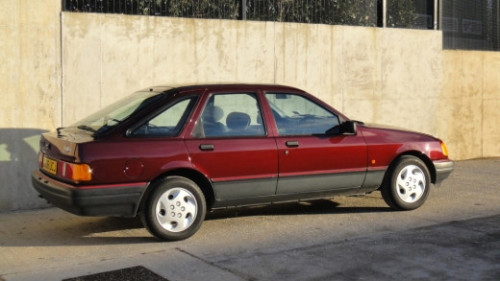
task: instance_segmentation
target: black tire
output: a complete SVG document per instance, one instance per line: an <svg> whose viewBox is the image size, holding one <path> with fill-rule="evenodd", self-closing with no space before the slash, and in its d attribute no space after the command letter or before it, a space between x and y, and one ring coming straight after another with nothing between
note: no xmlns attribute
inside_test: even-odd
<svg viewBox="0 0 500 281"><path fill-rule="evenodd" d="M430 173L425 163L417 157L406 155L398 159L389 169L386 175L381 191L384 201L392 208L396 210L412 210L421 206L426 200L430 191Z"/></svg>
<svg viewBox="0 0 500 281"><path fill-rule="evenodd" d="M169 176L158 183L147 199L145 206L141 215L144 225L152 235L160 239L170 241L183 240L195 234L201 226L205 217L206 211L206 201L203 193L194 181L178 176Z"/></svg>

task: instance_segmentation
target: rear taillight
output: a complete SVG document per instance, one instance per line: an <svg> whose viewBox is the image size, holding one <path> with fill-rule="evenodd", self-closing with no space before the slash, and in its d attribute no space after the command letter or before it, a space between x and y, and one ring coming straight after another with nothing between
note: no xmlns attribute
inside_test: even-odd
<svg viewBox="0 0 500 281"><path fill-rule="evenodd" d="M46 157L43 153L39 153L38 159L39 163L39 167L43 170L51 174L56 175L59 177L67 179L75 182L90 181L92 180L92 169L88 164L72 163L54 159L49 157Z"/></svg>
<svg viewBox="0 0 500 281"><path fill-rule="evenodd" d="M90 181L92 178L92 171L89 165L87 164L76 164L60 161L58 161L58 165L60 165L59 171L59 175L64 178L66 178L76 182L85 181Z"/></svg>
<svg viewBox="0 0 500 281"><path fill-rule="evenodd" d="M44 167L43 166L43 153L40 152L38 155L38 163L40 168Z"/></svg>

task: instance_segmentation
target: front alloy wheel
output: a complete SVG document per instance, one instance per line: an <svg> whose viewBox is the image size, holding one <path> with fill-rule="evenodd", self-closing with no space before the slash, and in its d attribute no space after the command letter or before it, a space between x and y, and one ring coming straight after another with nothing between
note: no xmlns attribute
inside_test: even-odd
<svg viewBox="0 0 500 281"><path fill-rule="evenodd" d="M409 165L403 167L398 174L396 179L397 193L398 197L403 201L407 203L413 203L419 200L423 195L426 189L426 178L421 168L415 165Z"/></svg>
<svg viewBox="0 0 500 281"><path fill-rule="evenodd" d="M381 190L384 201L391 207L397 210L412 210L421 206L427 198L430 190L430 174L426 165L417 157L408 155L400 157L388 171Z"/></svg>
<svg viewBox="0 0 500 281"><path fill-rule="evenodd" d="M186 178L177 176L169 176L158 184L149 197L143 212L143 221L145 226L151 234L160 239L173 241L185 239L193 235L200 227L204 219L206 211L206 204L204 194L194 182Z"/></svg>

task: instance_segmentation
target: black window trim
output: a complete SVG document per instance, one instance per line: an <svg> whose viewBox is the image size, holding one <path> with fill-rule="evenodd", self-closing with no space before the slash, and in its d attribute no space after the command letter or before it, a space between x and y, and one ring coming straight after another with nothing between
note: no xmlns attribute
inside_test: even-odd
<svg viewBox="0 0 500 281"><path fill-rule="evenodd" d="M177 99L175 98L171 101L148 114L135 123L126 130L125 136L129 138L139 138L143 139L148 138L174 138L180 136L187 124L190 117L193 113L197 103L200 99L198 94L193 94ZM159 135L134 135L133 133L142 126L159 115L173 106L188 99L192 99L191 100L181 118L179 123L182 124L176 133L177 134Z"/></svg>
<svg viewBox="0 0 500 281"><path fill-rule="evenodd" d="M264 108L263 107L259 95L260 90L255 89L253 90L237 90L233 91L229 90L217 91L211 91L207 93L206 100L204 104L200 105L202 108L196 122L199 123L199 120L202 116L204 111L209 103L212 97L219 95L230 95L245 94L250 95L254 97L256 101L260 116L261 116L262 124L264 130L264 134L260 135L238 135L216 136L212 136L206 137L208 136L201 137L191 136L191 138L196 139L237 139L260 138L265 138L269 136L269 129L263 113Z"/></svg>

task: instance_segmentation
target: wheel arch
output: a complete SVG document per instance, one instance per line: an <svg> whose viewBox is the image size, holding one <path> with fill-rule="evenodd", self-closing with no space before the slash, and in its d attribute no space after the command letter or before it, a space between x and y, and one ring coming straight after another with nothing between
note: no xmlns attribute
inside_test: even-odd
<svg viewBox="0 0 500 281"><path fill-rule="evenodd" d="M179 176L187 178L195 182L199 187L202 191L204 195L208 211L213 206L215 199L215 195L211 184L209 180L202 174L198 171L186 168L181 168L168 171L160 175L150 182L146 190L143 194L140 203L139 207L138 212L142 212L148 199L150 195L156 187L158 182L159 182L170 176Z"/></svg>
<svg viewBox="0 0 500 281"><path fill-rule="evenodd" d="M399 155L392 160L385 173L382 184L379 189L380 189L382 197L387 204L393 209L400 211L412 210L420 207L425 201L429 193L430 188L430 184L435 182L436 176L434 166L428 157L424 154L417 151L407 151ZM413 159L411 158L420 160L418 165L424 165L430 178L425 177L426 183L421 191L417 196L415 200L409 200L401 194L406 194L407 188L397 187L395 181L395 175L408 167L410 161ZM412 194L416 194L419 192L415 193L411 190ZM408 187L408 182L406 182L406 187ZM429 186L426 185L428 181Z"/></svg>
<svg viewBox="0 0 500 281"><path fill-rule="evenodd" d="M400 154L392 160L384 176L384 181L385 183L385 179L390 173L390 172L394 167L400 158L404 157L405 156L413 156L421 160L426 166L430 174L431 179L430 180L431 184L436 182L436 170L433 163L428 156L421 152L417 151L407 151Z"/></svg>

